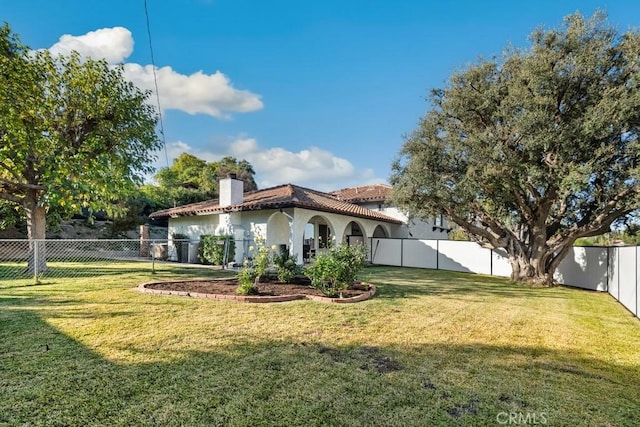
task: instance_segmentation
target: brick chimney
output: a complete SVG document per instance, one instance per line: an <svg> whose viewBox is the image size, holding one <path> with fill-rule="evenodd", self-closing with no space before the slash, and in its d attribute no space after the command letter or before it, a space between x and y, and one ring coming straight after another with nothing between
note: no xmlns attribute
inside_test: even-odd
<svg viewBox="0 0 640 427"><path fill-rule="evenodd" d="M219 203L220 207L224 207L237 205L243 203L243 198L244 184L242 180L238 180L235 173L230 173L228 177L220 180L219 185Z"/></svg>

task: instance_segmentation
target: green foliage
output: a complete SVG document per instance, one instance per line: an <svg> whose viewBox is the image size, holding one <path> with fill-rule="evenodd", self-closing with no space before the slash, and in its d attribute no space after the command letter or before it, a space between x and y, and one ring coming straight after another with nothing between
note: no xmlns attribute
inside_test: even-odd
<svg viewBox="0 0 640 427"><path fill-rule="evenodd" d="M452 230L448 233L448 238L451 240L464 241L468 241L470 240L469 235L463 228L456 226L454 226Z"/></svg>
<svg viewBox="0 0 640 427"><path fill-rule="evenodd" d="M273 256L273 264L275 265L276 269L277 276L279 281L286 283L290 282L296 275L300 274L302 270L300 266L296 263L296 256L290 254L288 249L282 248L279 254Z"/></svg>
<svg viewBox="0 0 640 427"><path fill-rule="evenodd" d="M6 201L0 199L0 231L20 223L23 219L18 211L18 207L13 204Z"/></svg>
<svg viewBox="0 0 640 427"><path fill-rule="evenodd" d="M244 160L239 161L233 157L225 157L219 161L209 162L187 153L183 153L175 159L170 167L161 168L154 177L158 185L156 189L156 199L163 205L161 209L210 199L218 197L218 184L220 179L227 177L229 173L235 173L238 179L244 181L244 191L252 191L258 189L254 179L255 172L251 164Z"/></svg>
<svg viewBox="0 0 640 427"><path fill-rule="evenodd" d="M640 235L633 230L625 230L623 231L614 231L602 235L591 237L587 237L579 239L575 242L575 246L603 246L626 245L640 245Z"/></svg>
<svg viewBox="0 0 640 427"><path fill-rule="evenodd" d="M253 268L255 269L256 275L258 279L266 274L269 267L271 263L272 251L274 247L270 248L266 246L263 239L258 238L255 240L256 244L255 248L251 246L250 250L255 253L253 260Z"/></svg>
<svg viewBox="0 0 640 427"><path fill-rule="evenodd" d="M249 248L251 256L243 261L243 266L238 277L239 284L237 292L244 295L253 293L257 293L257 285L261 278L266 274L271 262L273 248L268 248L265 244L264 239L260 238L255 238L255 245ZM251 280L251 286L249 283Z"/></svg>
<svg viewBox="0 0 640 427"><path fill-rule="evenodd" d="M235 292L241 295L254 295L258 293L258 289L255 285L255 280L257 276L256 270L251 266L249 260L245 259L243 263L243 267L238 274L238 286Z"/></svg>
<svg viewBox="0 0 640 427"><path fill-rule="evenodd" d="M83 58L76 52L55 57L47 50L32 50L21 44L7 24L0 28L0 134L2 141L0 148L0 198L23 208L30 233L42 237L45 229L45 213L56 212L59 218L67 217L85 207L97 211L103 209L111 216L122 214L125 208L113 201L125 199L138 188L145 174L152 171L153 152L162 146L155 133L157 114L147 101L149 94L138 89L124 75L123 67L111 67L106 61Z"/></svg>
<svg viewBox="0 0 640 427"><path fill-rule="evenodd" d="M233 260L235 256L235 242L233 236L229 235L201 235L200 237L199 258L201 262L216 265L223 265L225 258L225 246L226 248L226 261Z"/></svg>
<svg viewBox="0 0 640 427"><path fill-rule="evenodd" d="M514 280L551 282L554 271L575 240L608 232L613 224L627 216L640 205L640 71L638 64L640 33L631 30L621 35L606 23L604 14L597 13L590 20L576 14L566 17L564 27L556 30L537 30L531 36L532 46L527 50L507 50L501 60L482 60L451 77L446 88L432 90L430 99L433 107L406 141L392 169L393 202L417 218L428 218L440 213L469 233L473 239L492 247L507 249L514 269Z"/></svg>
<svg viewBox="0 0 640 427"><path fill-rule="evenodd" d="M313 286L318 289L326 295L334 297L337 296L357 279L358 273L366 261L367 251L365 245L353 245L341 244L343 245L334 246L327 250L318 254L311 265L305 269L305 273L311 280Z"/></svg>

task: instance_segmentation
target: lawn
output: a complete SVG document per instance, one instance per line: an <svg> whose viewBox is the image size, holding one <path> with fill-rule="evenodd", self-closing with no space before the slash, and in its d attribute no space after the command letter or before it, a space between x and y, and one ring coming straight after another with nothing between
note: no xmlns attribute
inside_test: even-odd
<svg viewBox="0 0 640 427"><path fill-rule="evenodd" d="M199 275L220 276L224 271L166 268L154 275L134 263L120 263L97 274L80 274L77 278L51 279L35 286L28 281L0 282L0 425L105 425L344 426L506 425L635 426L640 423L640 322L607 294L560 287L547 289L531 288L494 277L405 268L367 267L362 276L379 287L374 299L354 304L326 304L305 300L274 304L253 304L145 294L134 289L141 282Z"/></svg>

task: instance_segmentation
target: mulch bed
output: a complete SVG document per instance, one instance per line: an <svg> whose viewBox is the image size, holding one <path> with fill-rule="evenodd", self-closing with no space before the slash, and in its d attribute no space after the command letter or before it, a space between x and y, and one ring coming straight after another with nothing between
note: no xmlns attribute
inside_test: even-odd
<svg viewBox="0 0 640 427"><path fill-rule="evenodd" d="M183 295L193 296L202 294L207 295L234 296L238 299L243 299L236 292L238 285L237 278L223 278L225 279L197 280L147 283L140 286L144 291L149 290L156 293ZM258 286L258 295L250 295L252 303L254 298L298 295L307 296L313 299L323 298L331 299L312 287L308 278L299 275L290 283L279 282L273 277L262 278ZM342 292L342 300L357 299L366 296L371 296L375 290L371 285L364 283L355 283Z"/></svg>

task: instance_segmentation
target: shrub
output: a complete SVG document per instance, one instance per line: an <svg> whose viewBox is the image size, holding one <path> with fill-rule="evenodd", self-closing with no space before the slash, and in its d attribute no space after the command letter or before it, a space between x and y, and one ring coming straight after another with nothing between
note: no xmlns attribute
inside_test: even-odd
<svg viewBox="0 0 640 427"><path fill-rule="evenodd" d="M291 281L295 276L301 272L301 268L296 262L296 255L292 256L287 249L283 247L281 250L280 254L273 256L273 262L276 268L278 280L286 283Z"/></svg>
<svg viewBox="0 0 640 427"><path fill-rule="evenodd" d="M325 295L333 297L337 296L357 279L358 273L365 261L367 253L365 245L348 245L344 244L336 247L331 247L328 251L318 254L313 263L305 271L306 275L310 278L313 287L319 290Z"/></svg>
<svg viewBox="0 0 640 427"><path fill-rule="evenodd" d="M238 281L239 285L235 292L242 295L256 294L258 291L257 286L261 277L265 275L271 262L271 252L270 248L266 247L263 239L258 238L256 241L256 247L250 247L250 252L256 252L252 259L244 259L243 266L238 275Z"/></svg>
<svg viewBox="0 0 640 427"><path fill-rule="evenodd" d="M222 235L218 236L212 235L201 235L200 239L199 258L201 262L216 265L223 265L225 261L225 247L226 249L226 258L227 262L234 259L235 255L235 242L232 235Z"/></svg>
<svg viewBox="0 0 640 427"><path fill-rule="evenodd" d="M265 246L263 239L256 239L256 254L253 259L253 266L255 270L256 274L256 284L261 277L265 275L271 263L271 249Z"/></svg>
<svg viewBox="0 0 640 427"><path fill-rule="evenodd" d="M256 273L254 268L250 264L248 259L245 259L243 265L242 269L238 272L238 286L235 293L242 295L254 295L258 293L258 290L256 286L254 281L256 277Z"/></svg>

